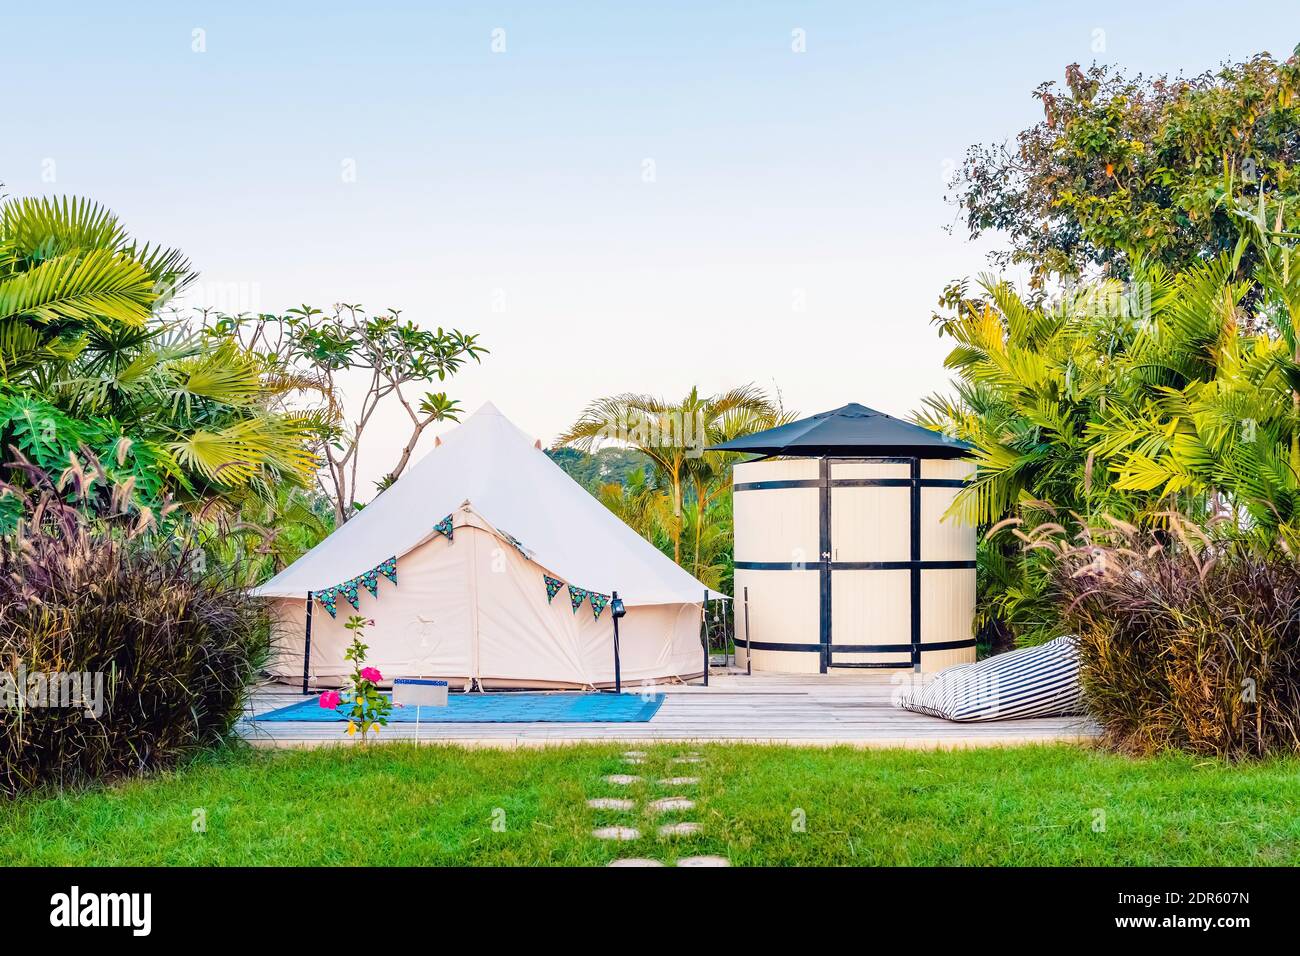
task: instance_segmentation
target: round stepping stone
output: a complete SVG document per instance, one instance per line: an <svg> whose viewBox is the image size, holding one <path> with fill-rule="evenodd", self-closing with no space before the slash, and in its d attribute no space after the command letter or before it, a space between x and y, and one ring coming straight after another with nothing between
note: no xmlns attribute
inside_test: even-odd
<svg viewBox="0 0 1300 956"><path fill-rule="evenodd" d="M700 824L692 822L681 822L679 823L669 824L659 827L658 832L661 837L670 837L694 835L700 833L703 828Z"/></svg>
<svg viewBox="0 0 1300 956"><path fill-rule="evenodd" d="M591 834L598 839L625 841L640 839L640 831L635 828L618 826L594 829Z"/></svg>
<svg viewBox="0 0 1300 956"><path fill-rule="evenodd" d="M656 860L645 858L627 858L612 861L607 864L608 867L662 867L666 864Z"/></svg>
<svg viewBox="0 0 1300 956"><path fill-rule="evenodd" d="M605 777L606 782L617 785L630 785L640 781L640 776L621 774L610 775Z"/></svg>
<svg viewBox="0 0 1300 956"><path fill-rule="evenodd" d="M702 758L698 756L685 756L681 757L673 758L670 762L674 764L697 764L702 762Z"/></svg>
<svg viewBox="0 0 1300 956"><path fill-rule="evenodd" d="M587 805L593 809L632 810L636 802L630 799L616 798L596 798L587 800Z"/></svg>
<svg viewBox="0 0 1300 956"><path fill-rule="evenodd" d="M723 857L706 855L692 857L682 858L678 860L676 865L680 867L730 867L729 860Z"/></svg>
<svg viewBox="0 0 1300 956"><path fill-rule="evenodd" d="M670 786L685 786L696 785L700 782L698 777L671 777L658 780L659 785Z"/></svg>
<svg viewBox="0 0 1300 956"><path fill-rule="evenodd" d="M623 752L622 756L628 758L645 758L648 754L643 751L633 750Z"/></svg>
<svg viewBox="0 0 1300 956"><path fill-rule="evenodd" d="M681 810L686 810L694 808L695 801L684 797L667 797L652 801L648 806L653 812L660 813Z"/></svg>
<svg viewBox="0 0 1300 956"><path fill-rule="evenodd" d="M645 763L645 758L639 757L624 757L623 762L627 764L641 764Z"/></svg>

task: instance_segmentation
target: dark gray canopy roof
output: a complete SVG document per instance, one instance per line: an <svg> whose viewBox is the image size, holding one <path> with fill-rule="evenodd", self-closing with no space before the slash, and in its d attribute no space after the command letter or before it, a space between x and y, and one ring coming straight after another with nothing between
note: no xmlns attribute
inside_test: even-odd
<svg viewBox="0 0 1300 956"><path fill-rule="evenodd" d="M763 455L802 456L961 458L967 455L972 446L967 443L855 403L850 403L840 408L714 446L711 450L742 452Z"/></svg>

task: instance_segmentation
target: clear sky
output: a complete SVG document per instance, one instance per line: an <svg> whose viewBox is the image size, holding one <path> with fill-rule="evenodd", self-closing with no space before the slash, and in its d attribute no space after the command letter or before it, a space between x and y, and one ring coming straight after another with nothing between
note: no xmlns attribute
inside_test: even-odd
<svg viewBox="0 0 1300 956"><path fill-rule="evenodd" d="M299 303L359 302L375 310L393 305L418 322L479 331L493 354L449 385L469 409L490 398L525 430L548 441L593 397L626 390L678 395L696 383L709 392L748 382L779 389L787 407L808 414L854 401L903 415L945 383L942 343L927 320L946 281L985 270L988 244L968 242L944 196L946 177L971 143L1003 141L1039 117L1030 91L1074 61L1115 63L1130 71L1194 73L1265 50L1284 58L1300 39L1300 9L1294 1L1052 4L1037 2L587 2L35 3L0 0L0 58L7 96L0 132L0 178L10 194L84 194L111 205L137 237L183 248L203 275L192 299L232 310L279 311ZM387 424L364 458L371 478L389 469L400 435Z"/></svg>

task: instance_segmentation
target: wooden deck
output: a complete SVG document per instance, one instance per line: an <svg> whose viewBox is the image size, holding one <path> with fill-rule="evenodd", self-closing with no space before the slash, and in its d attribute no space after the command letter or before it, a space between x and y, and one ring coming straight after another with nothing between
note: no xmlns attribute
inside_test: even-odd
<svg viewBox="0 0 1300 956"><path fill-rule="evenodd" d="M666 695L663 705L649 723L484 723L393 724L383 730L382 739L508 748L597 742L652 743L669 741L732 742L818 746L849 745L858 747L957 748L1091 740L1097 728L1085 718L1046 718L980 723L955 723L902 710L892 703L898 678L879 672L852 672L824 675L745 674L715 669L707 689L698 683L651 688ZM257 747L309 747L350 743L336 723L258 723L244 719L237 731ZM302 699L292 688L267 687L253 694L251 712L263 713Z"/></svg>

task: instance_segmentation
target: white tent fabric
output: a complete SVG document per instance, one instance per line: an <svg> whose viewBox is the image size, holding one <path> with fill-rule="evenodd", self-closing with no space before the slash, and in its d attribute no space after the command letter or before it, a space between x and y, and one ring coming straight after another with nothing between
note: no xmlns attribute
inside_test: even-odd
<svg viewBox="0 0 1300 956"><path fill-rule="evenodd" d="M489 403L451 432L411 470L333 534L254 593L274 600L279 649L271 672L285 679L302 679L307 596L363 574L396 555L398 584L380 578L377 598L361 588L359 612L376 621L368 631L369 658L386 676L436 676L500 686L601 686L613 681L612 623L608 609L597 619L588 603L573 612L565 588L548 603L542 574L606 596L617 590L629 610L620 625L622 677L630 682L696 675L703 669L698 617L706 588L597 502ZM342 624L354 610L340 597L337 618L331 618L318 602L314 608L309 673L321 684L335 683L352 669L341 656L350 638ZM455 531L450 540L432 529L451 514Z"/></svg>

